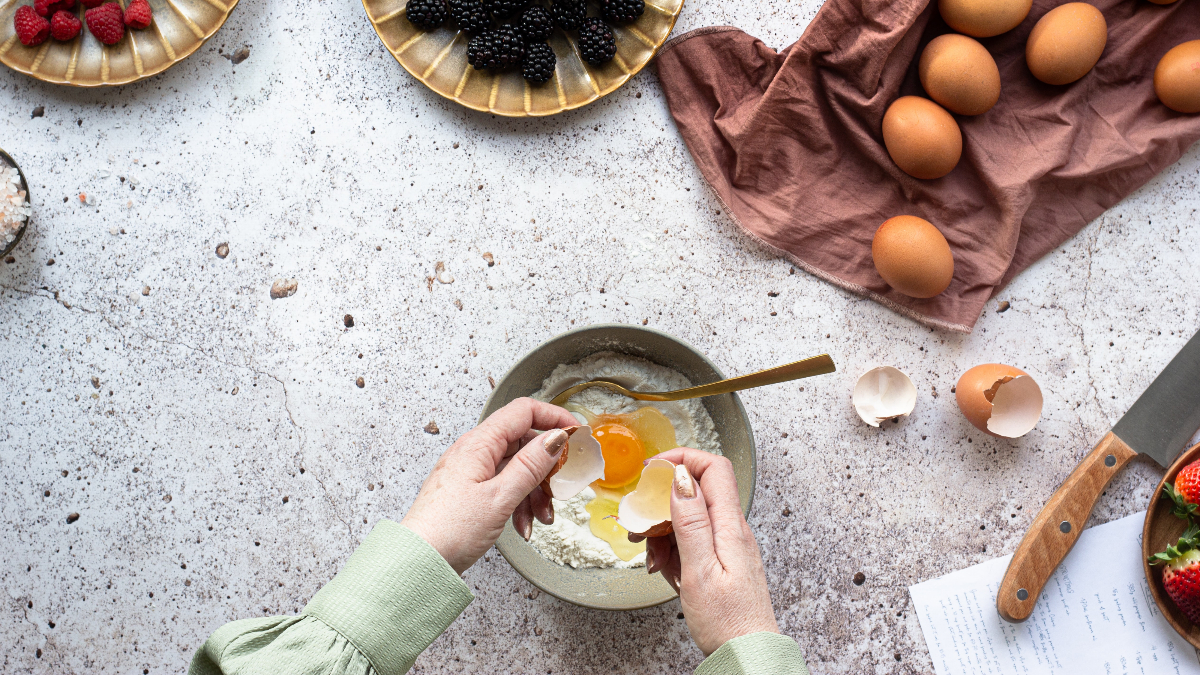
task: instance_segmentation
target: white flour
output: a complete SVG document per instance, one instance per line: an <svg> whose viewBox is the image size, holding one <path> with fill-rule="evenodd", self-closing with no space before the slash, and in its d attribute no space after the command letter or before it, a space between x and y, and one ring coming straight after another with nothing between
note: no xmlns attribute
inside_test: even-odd
<svg viewBox="0 0 1200 675"><path fill-rule="evenodd" d="M552 500L556 520L551 526L535 521L530 542L543 556L557 563L574 567L607 567L630 568L644 565L645 553L640 554L627 562L618 558L608 543L590 533L590 515L584 507L596 494L589 488L567 501ZM689 387L693 384L680 373L639 358L602 351L575 364L558 366L532 397L548 402L557 393L575 384L598 378L610 379L631 390L666 391ZM675 428L676 439L681 447L690 447L721 455L714 423L699 399L675 402L648 402L636 401L594 386L572 397L570 402L597 414L627 413L652 405L665 415Z"/></svg>

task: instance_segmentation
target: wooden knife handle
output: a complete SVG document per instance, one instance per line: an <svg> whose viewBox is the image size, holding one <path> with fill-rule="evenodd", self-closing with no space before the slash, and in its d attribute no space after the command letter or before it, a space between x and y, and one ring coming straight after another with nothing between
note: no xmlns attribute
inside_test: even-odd
<svg viewBox="0 0 1200 675"><path fill-rule="evenodd" d="M1098 498L1117 472L1138 454L1110 431L1082 461L1053 495L1036 518L1011 559L997 595L997 610L1002 618L1013 623L1026 621L1032 613L1041 590L1076 542Z"/></svg>

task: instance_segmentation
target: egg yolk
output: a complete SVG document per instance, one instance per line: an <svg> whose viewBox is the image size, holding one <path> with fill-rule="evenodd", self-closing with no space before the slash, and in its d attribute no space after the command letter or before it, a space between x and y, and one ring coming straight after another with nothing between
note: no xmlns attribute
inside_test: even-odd
<svg viewBox="0 0 1200 675"><path fill-rule="evenodd" d="M645 456L645 449L643 443L634 432L627 427L616 423L600 424L593 429L593 435L599 443L605 463L605 476L596 482L602 487L615 488L623 486L639 478Z"/></svg>
<svg viewBox="0 0 1200 675"><path fill-rule="evenodd" d="M584 408L568 404L567 409L584 416L600 446L605 462L605 477L590 484L597 496L584 506L590 515L590 529L593 534L609 544L620 559L628 561L645 551L645 541L634 544L628 541L628 532L616 522L618 506L622 497L635 489L639 481L644 460L677 447L674 425L659 409L647 406L630 413L597 415Z"/></svg>

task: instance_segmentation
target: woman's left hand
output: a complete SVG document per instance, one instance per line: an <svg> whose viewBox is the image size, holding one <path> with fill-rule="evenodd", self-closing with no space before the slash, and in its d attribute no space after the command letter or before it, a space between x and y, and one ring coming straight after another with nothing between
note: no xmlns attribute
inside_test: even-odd
<svg viewBox="0 0 1200 675"><path fill-rule="evenodd" d="M560 429L578 424L575 418L562 408L528 398L522 398L509 403L455 442L439 459L402 522L437 550L460 576L497 541L510 515L519 533L528 540L534 516L544 523L553 522L553 512L549 499L538 486L554 465L567 441L567 434ZM552 430L540 435L533 430Z"/></svg>

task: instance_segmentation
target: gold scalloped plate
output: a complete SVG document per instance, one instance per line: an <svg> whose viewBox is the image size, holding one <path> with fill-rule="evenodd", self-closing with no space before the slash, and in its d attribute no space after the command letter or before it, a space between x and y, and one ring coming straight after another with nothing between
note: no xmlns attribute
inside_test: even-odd
<svg viewBox="0 0 1200 675"><path fill-rule="evenodd" d="M498 74L475 70L467 62L466 48L469 36L447 26L428 32L417 28L406 19L404 10L407 0L362 0L369 19L386 48L408 72L438 94L473 109L511 117L546 116L581 107L614 91L648 64L667 39L682 8L683 0L647 0L645 12L635 24L612 27L618 52L612 61L599 67L588 66L581 58L573 40L557 28L549 40L557 60L555 75L544 85L529 85L517 70Z"/></svg>
<svg viewBox="0 0 1200 675"><path fill-rule="evenodd" d="M0 62L17 71L46 82L81 87L95 87L126 84L158 74L190 55L218 31L237 4L238 0L150 0L154 18L152 25L141 31L127 30L125 36L115 45L105 46L96 39L84 25L78 37L68 42L59 42L51 38L36 47L26 47L20 43L14 31L13 16L20 5L32 3L28 0L0 0ZM83 7L77 3L74 12L83 20ZM124 9L129 0L119 0Z"/></svg>

